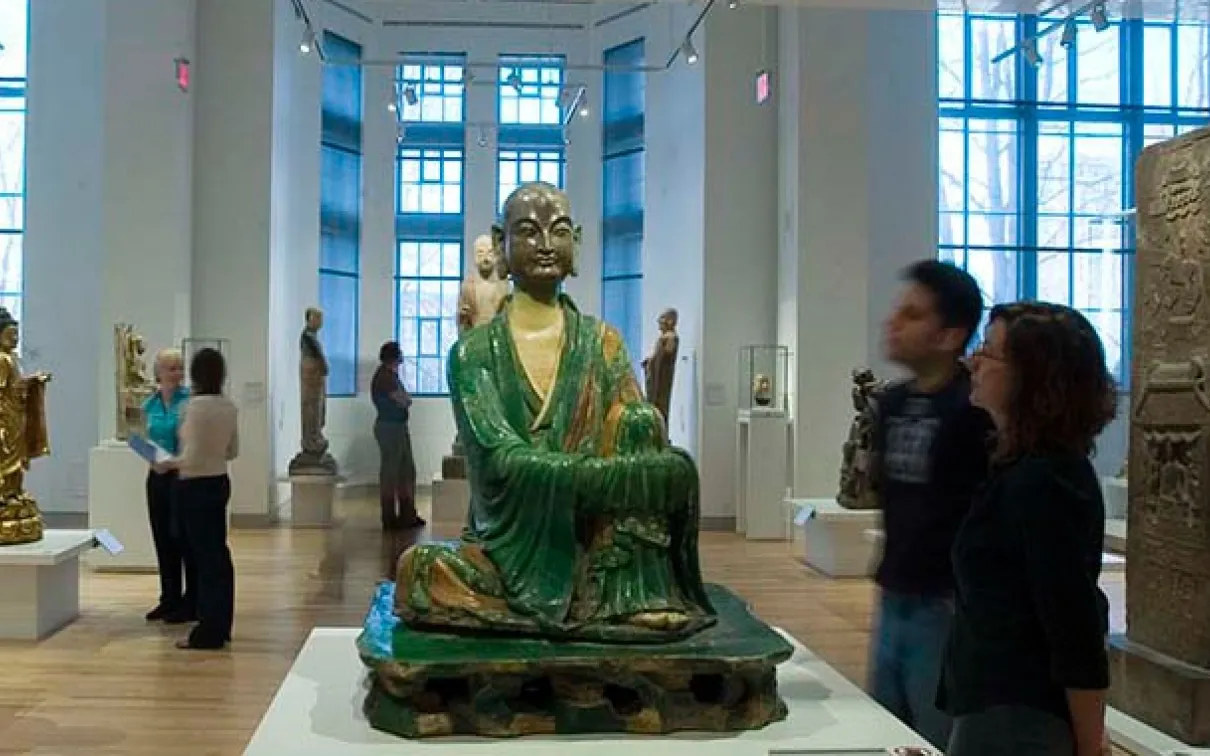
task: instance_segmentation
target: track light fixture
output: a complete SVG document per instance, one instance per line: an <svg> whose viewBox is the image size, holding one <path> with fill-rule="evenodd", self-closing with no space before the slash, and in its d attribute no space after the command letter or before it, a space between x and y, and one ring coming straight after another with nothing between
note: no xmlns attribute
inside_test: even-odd
<svg viewBox="0 0 1210 756"><path fill-rule="evenodd" d="M1025 40L1021 45L1021 50L1027 62L1032 66L1037 67L1041 65L1043 60L1037 50L1035 40Z"/></svg>
<svg viewBox="0 0 1210 756"><path fill-rule="evenodd" d="M740 4L740 0L728 0L728 9L734 9L738 8Z"/></svg>
<svg viewBox="0 0 1210 756"><path fill-rule="evenodd" d="M692 65L696 64L699 58L698 53L692 42L691 37L686 37L680 49L681 52L684 57L687 64Z"/></svg>
<svg viewBox="0 0 1210 756"><path fill-rule="evenodd" d="M1073 47L1076 41L1077 31L1077 27L1074 19L1069 18L1065 24L1065 27L1059 44L1064 48L1069 48Z"/></svg>
<svg viewBox="0 0 1210 756"><path fill-rule="evenodd" d="M404 99L408 106L416 106L419 100L415 85L409 84L405 86L403 92Z"/></svg>
<svg viewBox="0 0 1210 756"><path fill-rule="evenodd" d="M304 32L299 48L302 54L309 54L313 49L315 45L315 35L308 27Z"/></svg>
<svg viewBox="0 0 1210 756"><path fill-rule="evenodd" d="M509 75L505 81L519 93L522 91L522 80L519 72L514 69Z"/></svg>
<svg viewBox="0 0 1210 756"><path fill-rule="evenodd" d="M1106 31L1110 25L1104 1L1093 4L1089 12L1089 17L1094 29L1099 32Z"/></svg>

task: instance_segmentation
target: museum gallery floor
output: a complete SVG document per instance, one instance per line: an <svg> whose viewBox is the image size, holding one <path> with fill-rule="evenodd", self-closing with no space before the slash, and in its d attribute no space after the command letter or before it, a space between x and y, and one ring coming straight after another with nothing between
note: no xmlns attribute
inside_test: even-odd
<svg viewBox="0 0 1210 756"><path fill-rule="evenodd" d="M316 530L237 531L231 536L237 571L237 616L232 650L217 654L184 653L171 647L182 631L144 622L142 616L155 597L155 577L85 573L81 588L82 616L76 623L35 647L28 644L0 644L0 753L157 755L168 751L213 756L242 753L313 626L359 627L376 581L392 571L397 555L408 542L381 536L376 527L376 503L367 500L343 502L344 527L332 535ZM750 601L763 620L790 633L851 680L863 682L874 592L867 580L830 580L812 574L789 555L787 543L748 542L733 534L706 533L700 547L706 580L721 582ZM1103 581L1114 605L1113 624L1120 629L1123 621L1121 573L1110 573Z"/></svg>

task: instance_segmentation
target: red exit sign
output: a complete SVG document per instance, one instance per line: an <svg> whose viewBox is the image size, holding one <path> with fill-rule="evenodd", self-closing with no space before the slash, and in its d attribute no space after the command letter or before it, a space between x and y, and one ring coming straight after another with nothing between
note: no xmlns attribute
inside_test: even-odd
<svg viewBox="0 0 1210 756"><path fill-rule="evenodd" d="M758 104L764 104L771 96L771 73L767 70L763 70L757 73L755 84L756 84L756 100Z"/></svg>
<svg viewBox="0 0 1210 756"><path fill-rule="evenodd" d="M189 60L183 57L175 58L174 64L175 68L175 79L179 89L183 92L188 92L191 84L191 64Z"/></svg>

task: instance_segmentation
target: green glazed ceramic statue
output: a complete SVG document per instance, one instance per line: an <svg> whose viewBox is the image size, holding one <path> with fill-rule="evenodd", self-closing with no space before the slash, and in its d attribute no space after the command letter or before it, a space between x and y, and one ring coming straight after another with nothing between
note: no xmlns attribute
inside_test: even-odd
<svg viewBox="0 0 1210 756"><path fill-rule="evenodd" d="M470 514L461 540L453 544L419 544L403 554L398 565L395 609L404 622L419 628L493 630L556 638L645 643L681 640L714 623L715 614L702 583L698 558L699 487L696 466L686 452L669 446L661 412L644 401L619 332L596 318L579 312L560 286L575 270L579 230L573 223L568 196L550 184L534 183L519 187L505 203L501 226L492 229L515 289L494 319L464 333L449 356L449 387L459 434L465 446L471 490Z"/></svg>

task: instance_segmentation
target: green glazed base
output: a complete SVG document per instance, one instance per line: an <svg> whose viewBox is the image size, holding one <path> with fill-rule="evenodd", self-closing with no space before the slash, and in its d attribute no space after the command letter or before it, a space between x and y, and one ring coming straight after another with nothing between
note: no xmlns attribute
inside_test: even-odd
<svg viewBox="0 0 1210 756"><path fill-rule="evenodd" d="M449 634L411 628L393 614L395 584L385 581L378 586L358 642L358 653L370 671L370 688L363 708L373 728L410 738L456 735L507 737L534 734L631 733L658 734L688 730L720 732L757 729L786 717L786 706L777 694L776 665L792 656L793 646L753 615L739 598L721 586L707 585L708 595L719 616L715 625L687 639L662 645L619 645L466 634Z"/></svg>

